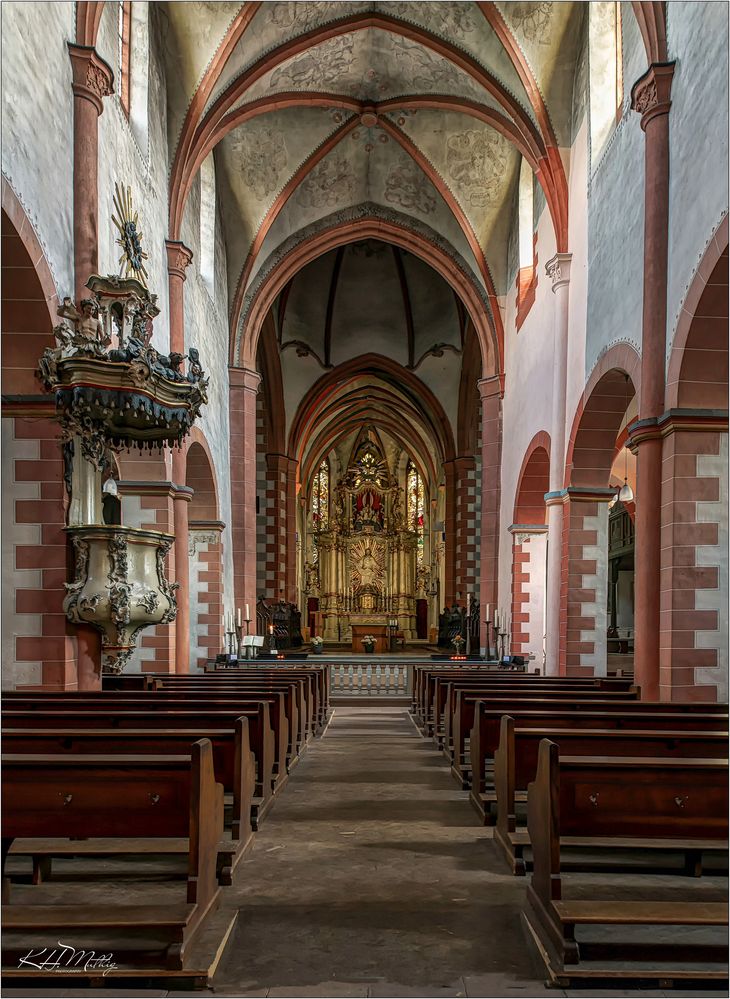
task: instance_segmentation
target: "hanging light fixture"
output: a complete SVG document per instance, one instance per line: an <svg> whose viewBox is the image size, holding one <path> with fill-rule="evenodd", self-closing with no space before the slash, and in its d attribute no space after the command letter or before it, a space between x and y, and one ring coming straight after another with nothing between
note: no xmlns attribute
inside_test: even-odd
<svg viewBox="0 0 730 999"><path fill-rule="evenodd" d="M628 483L628 448L625 448L625 481L618 494L618 500L625 504L634 501L634 494L632 489Z"/></svg>

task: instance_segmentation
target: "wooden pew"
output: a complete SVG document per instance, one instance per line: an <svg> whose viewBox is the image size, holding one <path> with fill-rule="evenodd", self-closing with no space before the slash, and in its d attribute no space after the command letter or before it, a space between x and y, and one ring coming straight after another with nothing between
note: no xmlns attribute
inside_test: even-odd
<svg viewBox="0 0 730 999"><path fill-rule="evenodd" d="M104 677L103 683L104 689L124 690L129 692L182 683L205 681L211 684L218 683L228 685L239 682L257 684L265 684L271 681L280 682L303 682L310 697L309 726L314 734L318 733L326 723L329 710L329 669L324 666L307 666L285 667L257 664L247 667L210 671L200 674L179 674L157 673L124 674L114 677Z"/></svg>
<svg viewBox="0 0 730 999"><path fill-rule="evenodd" d="M240 677L257 679L260 675L268 675L276 678L308 676L312 678L315 688L315 715L317 722L317 731L321 731L326 726L330 710L330 672L329 665L305 665L293 666L289 664L275 665L271 663L255 663L250 666L206 672L206 676L213 678L224 677Z"/></svg>
<svg viewBox="0 0 730 999"><path fill-rule="evenodd" d="M462 783L466 778L464 771L468 768L469 761L466 751L466 741L474 723L474 706L479 699L488 700L495 689L484 686L470 686L455 685L448 690L444 713L443 751L449 761L454 766L454 777ZM552 699L562 696L593 700L600 699L607 701L638 701L639 689L629 685L624 689L608 688L601 686L582 686L569 679L558 683L549 683L542 686L531 685L518 688L511 687L506 689L517 690L524 697L539 695Z"/></svg>
<svg viewBox="0 0 730 999"><path fill-rule="evenodd" d="M84 941L84 949L101 946L116 953L129 950L138 951L145 940L156 940L167 969L183 969L186 950L219 900L216 872L217 847L223 832L223 787L215 782L211 742L205 739L193 743L189 755L163 756L82 756L2 755L3 817L2 821L3 861L15 837L82 837L131 839L151 843L160 838L186 837L190 846L186 900L175 905L125 904L87 905L80 898L73 904L42 904L42 894L34 905L6 903L3 910L3 963L11 962L21 947L25 954L37 939L42 947L64 935ZM43 894L43 887L31 889Z"/></svg>
<svg viewBox="0 0 730 999"><path fill-rule="evenodd" d="M274 742L272 773L272 790L279 790L287 780L287 756L289 723L286 716L284 695L280 692L268 694L221 696L208 695L204 692L165 696L164 691L129 694L110 692L67 692L60 695L43 693L35 695L10 694L5 701L5 710L39 711L44 710L52 711L69 710L80 711L115 710L119 713L140 710L146 711L193 710L197 709L209 712L220 710L227 711L236 717L256 711L259 704L266 703L269 707L269 720ZM252 744L258 760L260 747L252 730Z"/></svg>
<svg viewBox="0 0 730 999"><path fill-rule="evenodd" d="M89 755L156 756L189 755L191 745L204 737L211 742L215 779L231 797L230 821L226 823L226 832L218 846L217 874L220 885L230 885L235 869L251 845L253 839L252 810L256 778L255 756L250 749L248 718L239 717L232 728L174 730L64 729L2 729L3 751L15 755L73 756ZM51 858L67 855L83 855L82 844L55 839L41 842L37 840L15 840L10 854L31 856L33 863L33 883L38 884L51 875ZM170 843L165 853L173 854L181 852L180 843ZM91 855L99 856L99 848L95 845ZM125 852L119 844L114 852Z"/></svg>
<svg viewBox="0 0 730 999"><path fill-rule="evenodd" d="M725 926L728 920L728 902L687 902L685 893L671 901L648 901L642 898L641 877L637 874L635 899L618 901L587 898L585 889L578 900L563 900L561 873L561 845L574 836L602 847L618 841L649 842L661 839L714 841L719 849L726 848L728 836L728 761L591 757L560 757L557 744L545 738L540 745L536 778L528 787L528 826L533 854L533 871L528 890L528 919L533 931L559 970L578 963L582 957L574 931L580 925L669 926ZM645 946L646 959L654 961L661 956L658 948ZM726 948L721 959L726 962Z"/></svg>
<svg viewBox="0 0 730 999"><path fill-rule="evenodd" d="M13 729L140 729L164 730L233 728L238 717L245 716L249 723L250 744L256 760L256 787L251 809L253 829L257 832L273 803L274 778L273 774L274 738L269 719L269 704L261 703L251 709L210 710L207 706L196 710L171 710L165 709L131 710L99 706L95 709L43 710L4 710L3 715L3 727Z"/></svg>
<svg viewBox="0 0 730 999"><path fill-rule="evenodd" d="M311 714L312 708L304 680L292 681L265 681L256 685L251 681L234 681L224 684L219 681L209 681L204 677L192 679L181 676L178 681L156 680L155 692L160 696L168 697L179 696L205 696L210 698L239 696L256 697L260 693L269 694L279 690L285 697L285 712L289 725L289 732L286 758L288 772L294 767L314 732Z"/></svg>
<svg viewBox="0 0 730 999"><path fill-rule="evenodd" d="M514 718L504 715L501 720L499 747L495 752L494 773L497 812L494 839L506 858L513 874L524 875L526 871L524 852L530 845L529 835L525 826L517 821L516 791L527 791L528 784L535 779L540 742L544 737L557 744L562 756L597 756L674 759L726 759L728 752L728 731L676 731L558 728L547 726L536 728L515 728ZM712 849L715 842L684 841L680 848L685 857L685 874L701 875L703 850ZM675 850L678 846L672 840L656 840L652 850Z"/></svg>
<svg viewBox="0 0 730 999"><path fill-rule="evenodd" d="M725 730L728 725L727 706L714 704L661 702L627 702L616 706L595 700L588 705L576 701L568 702L515 698L510 702L505 701L479 702L475 706L475 720L470 736L471 789L470 801L482 819L489 823L491 819L490 803L496 800L493 794L489 797L486 772L499 742L501 717L505 714L512 716L519 727L532 727L546 724L564 728L649 728L655 730L677 730L689 728L703 730Z"/></svg>

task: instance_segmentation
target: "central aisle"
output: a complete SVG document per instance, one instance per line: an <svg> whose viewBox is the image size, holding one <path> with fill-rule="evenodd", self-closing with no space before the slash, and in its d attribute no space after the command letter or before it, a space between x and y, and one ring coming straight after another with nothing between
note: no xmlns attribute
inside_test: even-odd
<svg viewBox="0 0 730 999"><path fill-rule="evenodd" d="M326 734L312 743L271 812L248 860L241 866L232 900L241 913L214 982L215 991L228 989L263 995L355 996L436 995L539 995L546 991L521 925L520 909L526 882L511 877L500 863L486 829L478 825L464 793L458 790L441 755L416 731L405 708L373 704L337 708Z"/></svg>

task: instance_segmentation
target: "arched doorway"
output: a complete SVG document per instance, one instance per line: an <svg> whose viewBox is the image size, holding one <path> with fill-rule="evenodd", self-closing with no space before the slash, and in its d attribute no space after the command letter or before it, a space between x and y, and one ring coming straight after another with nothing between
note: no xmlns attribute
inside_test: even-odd
<svg viewBox="0 0 730 999"><path fill-rule="evenodd" d="M57 297L42 248L9 185L2 179L2 393L2 448L3 598L2 619L3 687L29 686L50 689L74 689L77 684L77 648L74 629L67 621L62 607L70 557L65 533L67 495L64 483L64 468L53 400L35 376L39 358L46 347L54 346L53 327Z"/></svg>
<svg viewBox="0 0 730 999"><path fill-rule="evenodd" d="M207 662L223 651L224 632L223 613L223 591L222 533L224 525L219 519L217 494L213 465L202 435L198 432L192 439L186 454L186 485L193 490L188 513L189 543L189 582L190 672L203 671ZM245 617L245 607L240 611Z"/></svg>
<svg viewBox="0 0 730 999"><path fill-rule="evenodd" d="M544 497L549 490L550 440L546 432L541 432L531 442L524 459L517 487L512 524L509 529L512 536L512 586L510 650L512 654L529 656L543 669L545 650L545 609L547 554L547 511Z"/></svg>
<svg viewBox="0 0 730 999"><path fill-rule="evenodd" d="M617 493L611 479L621 434L634 410L636 391L632 376L637 371L638 357L631 348L620 347L606 353L590 378L573 424L566 463L567 486L564 497L563 572L561 583L561 615L560 674L574 676L606 676L608 664L608 602L609 504Z"/></svg>
<svg viewBox="0 0 730 999"><path fill-rule="evenodd" d="M728 696L728 577L727 558L728 536L728 244L726 223L713 239L689 289L673 345L668 374L663 449L663 490L660 659L659 688L662 700L726 700Z"/></svg>

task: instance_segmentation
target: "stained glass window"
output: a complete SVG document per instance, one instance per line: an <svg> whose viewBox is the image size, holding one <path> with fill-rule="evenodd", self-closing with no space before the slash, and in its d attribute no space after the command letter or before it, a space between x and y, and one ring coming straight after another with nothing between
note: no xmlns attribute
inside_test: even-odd
<svg viewBox="0 0 730 999"><path fill-rule="evenodd" d="M313 527L315 531L327 530L329 521L329 504L330 472L328 459L324 458L321 463L315 476L312 489L312 499L311 503Z"/></svg>
<svg viewBox="0 0 730 999"><path fill-rule="evenodd" d="M407 519L409 528L417 533L417 564L422 565L424 557L425 521L425 493L423 480L414 462L410 459L407 466Z"/></svg>

